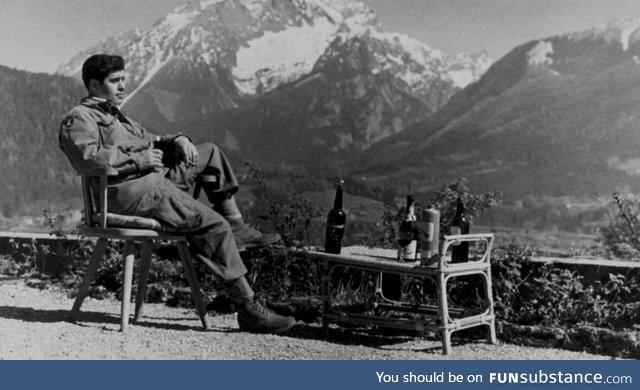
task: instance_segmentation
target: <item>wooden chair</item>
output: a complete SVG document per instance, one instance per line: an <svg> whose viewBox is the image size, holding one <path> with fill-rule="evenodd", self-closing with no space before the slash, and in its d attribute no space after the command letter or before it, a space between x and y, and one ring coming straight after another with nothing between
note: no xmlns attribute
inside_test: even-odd
<svg viewBox="0 0 640 390"><path fill-rule="evenodd" d="M189 283L196 310L204 328L209 329L206 309L185 236L177 233L162 232L160 223L155 219L121 215L108 212L107 197L107 188L108 176L117 174L116 170L107 170L104 175L96 176L99 180L99 193L94 194L90 185L90 176L82 176L82 184L85 212L85 223L80 229L80 234L87 237L97 238L97 244L88 265L85 275L81 284L70 315L70 320L75 321L83 301L87 295L107 246L109 240L124 241L123 259L124 263L123 292L121 310L121 332L126 331L129 321L130 306L135 252L135 243L141 243L140 255L141 263L139 273L134 320L138 320L143 314L143 306L146 299L148 277L154 240L170 241L175 243L184 268L185 275ZM212 182L216 180L216 176L206 176L201 181ZM198 182L195 189L194 196L199 195L201 186ZM94 205L97 199L98 206Z"/></svg>

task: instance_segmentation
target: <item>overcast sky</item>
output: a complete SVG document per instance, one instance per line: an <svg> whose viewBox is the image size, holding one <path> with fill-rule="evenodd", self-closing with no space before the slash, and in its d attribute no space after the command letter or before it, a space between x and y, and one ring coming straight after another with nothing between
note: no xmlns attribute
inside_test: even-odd
<svg viewBox="0 0 640 390"><path fill-rule="evenodd" d="M385 30L404 33L447 53L487 51L495 61L517 45L533 39L590 28L614 19L640 15L640 0L363 0L375 11ZM0 64L24 70L50 72L78 52L95 44L105 37L137 27L144 29L177 6L183 4L186 0L0 0Z"/></svg>

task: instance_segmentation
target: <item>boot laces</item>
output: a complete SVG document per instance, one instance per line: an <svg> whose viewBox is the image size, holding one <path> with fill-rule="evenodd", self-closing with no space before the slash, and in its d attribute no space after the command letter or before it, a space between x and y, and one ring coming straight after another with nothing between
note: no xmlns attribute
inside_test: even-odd
<svg viewBox="0 0 640 390"><path fill-rule="evenodd" d="M254 310L260 315L266 317L270 316L272 312L268 309L258 301L254 299L249 303L250 307Z"/></svg>

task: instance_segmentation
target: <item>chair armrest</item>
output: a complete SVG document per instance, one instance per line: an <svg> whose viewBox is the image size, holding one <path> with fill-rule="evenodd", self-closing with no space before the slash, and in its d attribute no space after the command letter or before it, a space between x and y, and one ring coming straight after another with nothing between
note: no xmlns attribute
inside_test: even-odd
<svg viewBox="0 0 640 390"><path fill-rule="evenodd" d="M97 169L91 171L91 173L84 173L80 175L86 177L107 176L116 176L120 173L115 169L110 167L102 167L98 168L95 168Z"/></svg>

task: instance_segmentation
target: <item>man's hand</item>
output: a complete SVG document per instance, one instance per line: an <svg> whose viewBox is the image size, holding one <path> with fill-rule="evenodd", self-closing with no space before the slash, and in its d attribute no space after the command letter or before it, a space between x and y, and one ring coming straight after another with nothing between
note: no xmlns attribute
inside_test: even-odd
<svg viewBox="0 0 640 390"><path fill-rule="evenodd" d="M163 166L162 160L163 156L163 152L159 149L148 149L141 152L142 157L138 167L140 171L145 171L153 169L161 169Z"/></svg>
<svg viewBox="0 0 640 390"><path fill-rule="evenodd" d="M188 165L192 165L194 166L198 164L198 152L195 146L190 142L188 138L184 136L180 136L174 141L176 158L179 161L185 161Z"/></svg>

